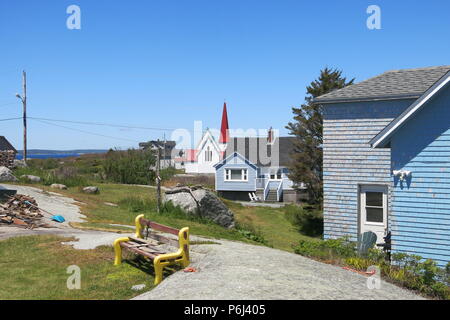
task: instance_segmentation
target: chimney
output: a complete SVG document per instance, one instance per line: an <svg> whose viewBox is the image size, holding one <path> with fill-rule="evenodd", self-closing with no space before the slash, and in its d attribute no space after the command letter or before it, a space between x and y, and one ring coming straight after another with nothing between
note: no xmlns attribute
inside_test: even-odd
<svg viewBox="0 0 450 320"><path fill-rule="evenodd" d="M228 122L227 111L226 102L224 102L222 118L221 125L220 137L219 142L223 144L224 144L228 143L229 139L229 129Z"/></svg>
<svg viewBox="0 0 450 320"><path fill-rule="evenodd" d="M273 143L274 138L273 134L273 130L271 126L268 131L267 142L270 143L268 144Z"/></svg>

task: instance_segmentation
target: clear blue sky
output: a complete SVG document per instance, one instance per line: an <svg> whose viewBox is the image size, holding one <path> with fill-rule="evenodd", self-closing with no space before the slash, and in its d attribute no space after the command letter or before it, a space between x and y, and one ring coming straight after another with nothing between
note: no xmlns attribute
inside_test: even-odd
<svg viewBox="0 0 450 320"><path fill-rule="evenodd" d="M21 105L14 95L21 90L21 72L24 68L28 74L28 115L36 117L101 122L163 128L184 128L193 130L193 120L202 120L205 127L219 128L222 105L225 97L228 103L230 128L263 129L272 126L287 134L284 127L292 118L291 108L304 102L306 86L317 77L321 68L328 66L342 69L345 75L360 81L388 70L449 64L450 3L446 1L385 1L375 0L317 1L191 0L187 1L151 0L108 1L100 0L53 0L31 1L15 0L0 2L0 119L21 116ZM29 148L73 149L82 148L137 147L137 142L162 137L162 131L99 127L59 123L64 126L129 140L114 139L86 134L29 120ZM18 149L22 149L22 128L20 120L0 122L0 135L5 135ZM366 8L372 4L380 5L382 12L382 30L369 30L366 26ZM67 8L71 3L81 7L81 30L70 30L66 28Z"/></svg>

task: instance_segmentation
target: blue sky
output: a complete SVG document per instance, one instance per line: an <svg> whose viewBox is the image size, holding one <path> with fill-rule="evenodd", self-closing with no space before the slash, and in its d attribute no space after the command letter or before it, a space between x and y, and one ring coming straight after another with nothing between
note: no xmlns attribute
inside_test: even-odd
<svg viewBox="0 0 450 320"><path fill-rule="evenodd" d="M450 64L448 57L450 24L448 17L449 1L382 1L376 0L316 1L192 0L188 1L152 0L107 1L99 0L56 0L28 1L17 0L0 2L0 119L21 116L21 105L14 95L21 90L21 70L26 69L28 76L28 115L34 117L99 122L158 128L185 128L193 131L193 121L202 120L205 127L219 128L223 100L227 99L230 128L263 129L272 126L287 134L284 127L292 118L291 108L304 102L306 86L318 76L320 69L326 66L342 69L347 77L360 81L388 70ZM113 137L101 137L29 119L28 148L74 149L81 148L137 147L137 142L162 137L164 131L119 128L63 123L57 125ZM5 135L18 149L22 149L22 125L20 120L0 122L0 135ZM366 26L366 8L374 3L382 9L382 30L369 30ZM68 30L66 8L73 3L81 8L81 30ZM166 130L166 138L172 133Z"/></svg>

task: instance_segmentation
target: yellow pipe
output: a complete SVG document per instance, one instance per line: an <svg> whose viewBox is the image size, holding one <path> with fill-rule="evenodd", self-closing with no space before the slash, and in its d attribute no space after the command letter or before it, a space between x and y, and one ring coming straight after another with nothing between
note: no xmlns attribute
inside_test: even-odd
<svg viewBox="0 0 450 320"><path fill-rule="evenodd" d="M127 237L122 237L115 240L113 245L114 247L115 252L115 256L114 265L120 265L122 260L122 249L120 245L121 242L125 242L131 240Z"/></svg>

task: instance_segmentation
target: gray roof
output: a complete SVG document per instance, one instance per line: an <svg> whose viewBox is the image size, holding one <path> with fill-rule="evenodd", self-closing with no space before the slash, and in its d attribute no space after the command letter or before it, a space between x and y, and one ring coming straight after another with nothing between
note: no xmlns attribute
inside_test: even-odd
<svg viewBox="0 0 450 320"><path fill-rule="evenodd" d="M233 137L228 143L223 158L225 159L235 152L237 152L251 162L259 167L284 167L289 166L291 159L291 155L294 150L294 145L295 137L276 137L272 145L268 142L267 137Z"/></svg>
<svg viewBox="0 0 450 320"><path fill-rule="evenodd" d="M375 148L382 148L388 146L390 139L395 132L407 121L423 108L426 103L435 95L439 93L443 89L449 87L450 77L450 72L449 72L432 86L418 99L412 104L399 116L395 119L373 138L369 143Z"/></svg>
<svg viewBox="0 0 450 320"><path fill-rule="evenodd" d="M13 151L17 153L17 151L4 136L0 136L0 151Z"/></svg>
<svg viewBox="0 0 450 320"><path fill-rule="evenodd" d="M361 82L329 93L321 96L314 99L315 102L324 104L329 103L360 101L385 100L400 99L408 99L406 98L416 99L423 95L426 91L450 71L450 66L434 67L388 71L380 75Z"/></svg>

